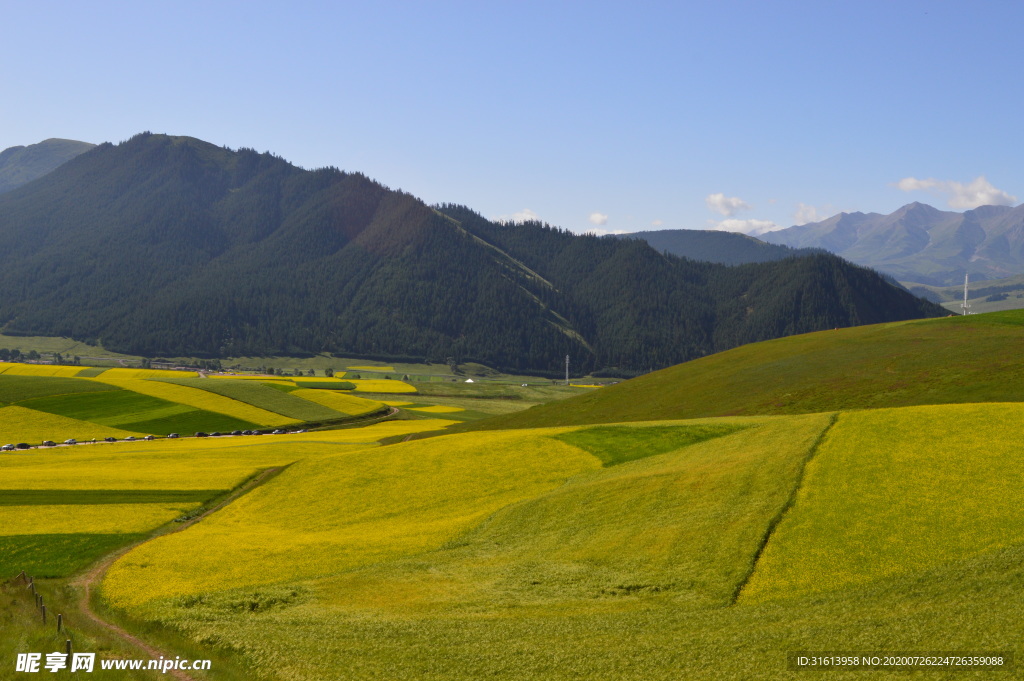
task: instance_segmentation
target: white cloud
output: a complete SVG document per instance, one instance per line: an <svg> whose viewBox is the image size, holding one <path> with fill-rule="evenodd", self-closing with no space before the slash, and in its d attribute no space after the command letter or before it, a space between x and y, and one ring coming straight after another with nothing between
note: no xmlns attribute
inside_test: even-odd
<svg viewBox="0 0 1024 681"><path fill-rule="evenodd" d="M825 216L821 215L816 207L802 203L798 203L797 209L793 217L796 225L801 225L822 220Z"/></svg>
<svg viewBox="0 0 1024 681"><path fill-rule="evenodd" d="M541 221L540 216L535 212L527 207L522 210L512 214L503 215L492 218L492 221L500 223L518 223L532 221Z"/></svg>
<svg viewBox="0 0 1024 681"><path fill-rule="evenodd" d="M659 219L656 219L651 222L651 226L658 227L662 226L663 225L663 221Z"/></svg>
<svg viewBox="0 0 1024 681"><path fill-rule="evenodd" d="M630 233L626 230L611 230L595 229L591 229L584 233L587 234L596 236L615 235L625 234Z"/></svg>
<svg viewBox="0 0 1024 681"><path fill-rule="evenodd" d="M752 207L741 199L737 197L726 197L723 192L722 193L710 194L705 198L706 206L711 210L727 217L731 217L742 210L748 210Z"/></svg>
<svg viewBox="0 0 1024 681"><path fill-rule="evenodd" d="M608 220L608 215L603 214L599 212L594 212L589 215L588 220L591 224L595 225L600 226L607 224Z"/></svg>
<svg viewBox="0 0 1024 681"><path fill-rule="evenodd" d="M767 220L745 219L747 220L731 218L719 222L709 221L710 229L748 234L752 236L756 236L785 228L771 221Z"/></svg>
<svg viewBox="0 0 1024 681"><path fill-rule="evenodd" d="M896 187L905 192L918 191L928 191L934 194L947 196L949 207L963 209L972 209L984 205L1013 205L1017 202L1017 198L1002 190L995 188L984 176L980 176L966 184L954 181L938 180L933 178L919 179L912 177L906 177L895 183Z"/></svg>

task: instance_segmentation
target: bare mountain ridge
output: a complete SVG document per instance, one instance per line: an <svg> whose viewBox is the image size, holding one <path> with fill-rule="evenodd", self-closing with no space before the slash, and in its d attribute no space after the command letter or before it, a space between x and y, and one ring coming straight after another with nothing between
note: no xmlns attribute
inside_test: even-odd
<svg viewBox="0 0 1024 681"><path fill-rule="evenodd" d="M765 241L797 248L822 248L855 262L888 273L902 281L938 286L947 286L962 283L965 272L973 279L991 280L1024 273L1024 206L984 206L961 213L940 210L915 201L888 215L873 213L842 213L823 221L792 227L763 235Z"/></svg>

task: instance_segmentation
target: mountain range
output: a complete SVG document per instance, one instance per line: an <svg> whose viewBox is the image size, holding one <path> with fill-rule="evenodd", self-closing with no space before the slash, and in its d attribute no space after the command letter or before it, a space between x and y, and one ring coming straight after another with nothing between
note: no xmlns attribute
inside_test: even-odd
<svg viewBox="0 0 1024 681"><path fill-rule="evenodd" d="M1016 207L998 206L983 206L960 213L940 210L915 201L888 215L873 213L841 213L823 221L796 226L762 235L764 241L796 248L820 248L839 255L853 262L880 270L906 283L939 286L962 284L966 273L971 279L990 280L1024 274L1024 204Z"/></svg>
<svg viewBox="0 0 1024 681"><path fill-rule="evenodd" d="M119 145L104 143L0 197L0 330L10 334L62 336L102 342L108 349L148 356L243 356L332 352L338 355L434 361L476 361L509 371L556 374L570 354L574 371L643 372L753 341L821 329L944 314L943 310L896 287L877 274L826 253L733 267L663 254L639 240L581 236L540 223L502 224L489 221L467 207L451 204L432 206L363 176L330 168L305 171L272 154L222 148L193 138L142 133Z"/></svg>

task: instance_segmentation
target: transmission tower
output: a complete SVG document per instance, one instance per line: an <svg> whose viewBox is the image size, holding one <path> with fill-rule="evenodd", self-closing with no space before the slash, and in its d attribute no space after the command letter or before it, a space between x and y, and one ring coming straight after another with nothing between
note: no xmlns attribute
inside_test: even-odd
<svg viewBox="0 0 1024 681"><path fill-rule="evenodd" d="M967 315L971 313L969 311L970 305L968 302L968 287L969 289L968 279L969 275L965 273L964 292L963 302L961 306L963 315Z"/></svg>

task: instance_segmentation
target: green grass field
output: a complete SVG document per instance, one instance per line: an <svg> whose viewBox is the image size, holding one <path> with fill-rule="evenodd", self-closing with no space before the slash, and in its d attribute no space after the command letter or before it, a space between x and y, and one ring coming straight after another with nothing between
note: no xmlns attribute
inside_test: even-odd
<svg viewBox="0 0 1024 681"><path fill-rule="evenodd" d="M932 404L1024 401L1024 365L1018 360L1018 349L1024 340L1024 309L1007 312L885 324L818 332L747 345L662 370L566 400L547 403L525 411L463 426L468 429L497 429L750 414L787 414Z"/></svg>

